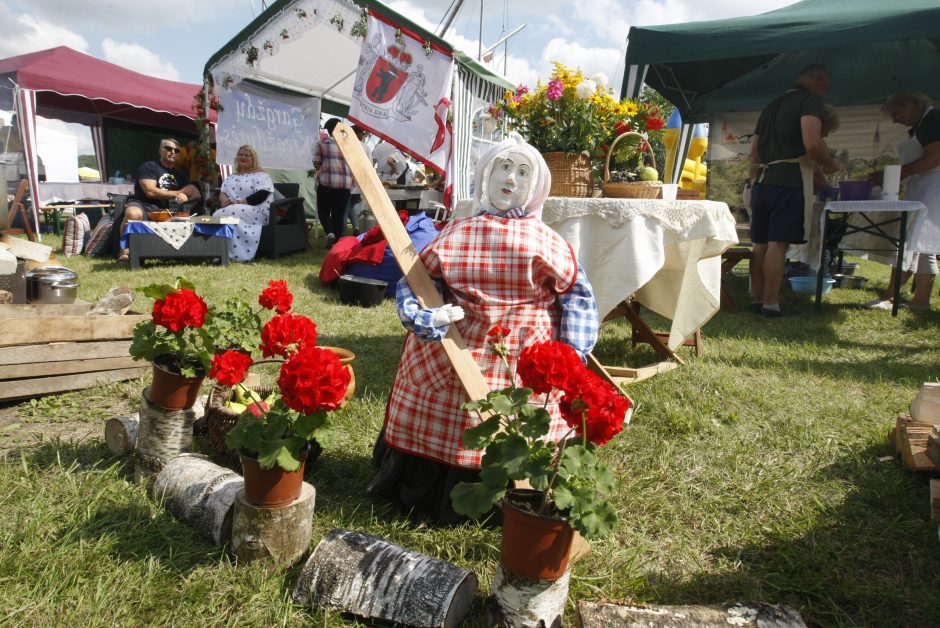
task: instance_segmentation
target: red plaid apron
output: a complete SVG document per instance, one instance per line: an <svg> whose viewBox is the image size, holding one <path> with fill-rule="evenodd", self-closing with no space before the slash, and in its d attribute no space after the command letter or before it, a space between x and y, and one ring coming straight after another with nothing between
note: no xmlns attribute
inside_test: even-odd
<svg viewBox="0 0 940 628"><path fill-rule="evenodd" d="M503 361L493 353L485 335L496 324L512 329L508 340L509 362L514 373L517 356L524 346L558 337L560 312L556 304L556 296L569 290L577 278L577 260L569 244L542 222L534 218L508 219L486 215L452 222L419 254L432 277L442 279L449 293L444 299L464 308L466 318L455 323L491 389L496 390L511 385ZM463 448L461 440L464 429L479 424L479 415L460 409L468 398L440 343L423 341L408 333L388 407L385 436L389 445L397 450L463 468L479 469L482 452ZM567 429L557 410L558 393L554 393L547 406L554 419L549 437L558 440ZM541 405L545 400L540 397L532 401Z"/></svg>

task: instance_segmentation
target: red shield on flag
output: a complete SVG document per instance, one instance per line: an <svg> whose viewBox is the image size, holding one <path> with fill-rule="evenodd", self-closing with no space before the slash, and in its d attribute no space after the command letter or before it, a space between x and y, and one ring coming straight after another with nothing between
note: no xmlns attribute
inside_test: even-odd
<svg viewBox="0 0 940 628"><path fill-rule="evenodd" d="M365 88L365 94L368 99L378 104L385 103L393 99L406 80L409 73L395 66L384 56L380 56L376 61L368 77Z"/></svg>

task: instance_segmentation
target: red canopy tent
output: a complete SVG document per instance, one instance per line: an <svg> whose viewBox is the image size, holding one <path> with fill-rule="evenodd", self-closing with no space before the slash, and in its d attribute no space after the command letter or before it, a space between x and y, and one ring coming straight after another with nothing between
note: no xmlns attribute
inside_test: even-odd
<svg viewBox="0 0 940 628"><path fill-rule="evenodd" d="M160 79L139 73L76 51L64 46L54 48L0 60L0 107L16 111L32 196L37 200L38 180L38 156L36 152L36 115L88 125L91 129L100 172L105 173L106 167L103 119L110 118L142 125L196 134L195 115L192 109L193 98L203 86ZM38 227L37 202L34 202L34 217ZM209 111L214 123L215 112Z"/></svg>

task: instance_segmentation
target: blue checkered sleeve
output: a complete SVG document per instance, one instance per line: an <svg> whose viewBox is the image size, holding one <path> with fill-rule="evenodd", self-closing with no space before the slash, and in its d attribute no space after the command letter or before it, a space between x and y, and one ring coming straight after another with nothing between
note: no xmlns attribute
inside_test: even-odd
<svg viewBox="0 0 940 628"><path fill-rule="evenodd" d="M439 341L443 339L449 328L449 323L439 327L431 325L431 317L437 308L422 308L416 296L408 284L404 276L396 285L396 301L400 320L405 328L414 333L421 339L425 341Z"/></svg>
<svg viewBox="0 0 940 628"><path fill-rule="evenodd" d="M570 345L581 355L582 359L592 350L597 341L599 333L599 316L592 288L586 277L583 269L579 262L577 277L573 286L569 291L559 296L559 302L561 309L560 341Z"/></svg>

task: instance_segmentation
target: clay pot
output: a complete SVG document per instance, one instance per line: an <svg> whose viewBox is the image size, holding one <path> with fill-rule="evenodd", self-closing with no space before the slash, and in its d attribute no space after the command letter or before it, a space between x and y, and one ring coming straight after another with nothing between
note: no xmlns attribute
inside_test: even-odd
<svg viewBox="0 0 940 628"><path fill-rule="evenodd" d="M502 568L516 575L528 579L555 580L563 576L567 569L574 532L563 517L534 514L541 500L541 492L529 489L518 489L507 492L507 496L502 502L503 525L500 555ZM532 507L533 511L526 510L525 505Z"/></svg>
<svg viewBox="0 0 940 628"><path fill-rule="evenodd" d="M309 448L301 452L299 470L287 472L278 466L268 469L262 469L256 457L239 450L239 456L243 471L244 487L247 501L253 505L264 508L275 508L288 505L300 497L302 489L305 463Z"/></svg>
<svg viewBox="0 0 940 628"><path fill-rule="evenodd" d="M172 362L172 356L157 356L153 362L153 378L150 390L150 398L151 402L166 409L175 410L192 408L198 398L200 387L205 377L205 373L193 378L187 378L178 373L172 371L169 366Z"/></svg>
<svg viewBox="0 0 940 628"><path fill-rule="evenodd" d="M355 353L347 349L337 347L325 346L320 347L329 350L337 356L340 360L341 364L345 366L350 375L350 380L344 400L348 401L353 397L356 385L355 374L351 363L356 357Z"/></svg>

